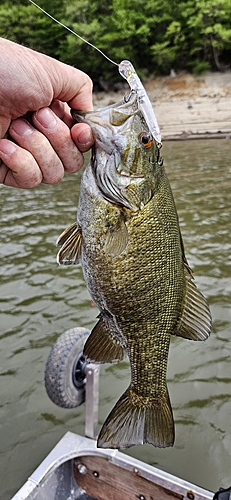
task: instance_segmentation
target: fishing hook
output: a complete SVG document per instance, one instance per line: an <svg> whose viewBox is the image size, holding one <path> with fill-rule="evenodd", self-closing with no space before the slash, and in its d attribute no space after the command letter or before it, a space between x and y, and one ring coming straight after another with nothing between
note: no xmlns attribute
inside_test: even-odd
<svg viewBox="0 0 231 500"><path fill-rule="evenodd" d="M151 158L149 158L149 162L150 164L155 166L156 165L162 166L163 164L163 159L160 155L160 150L162 146L162 144L161 143L157 143L157 154L156 158L154 162L151 161Z"/></svg>

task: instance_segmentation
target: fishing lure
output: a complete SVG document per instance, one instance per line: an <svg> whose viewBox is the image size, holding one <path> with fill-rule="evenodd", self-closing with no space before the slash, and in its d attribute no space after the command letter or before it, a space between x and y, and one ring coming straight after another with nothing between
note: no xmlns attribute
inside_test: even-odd
<svg viewBox="0 0 231 500"><path fill-rule="evenodd" d="M35 6L54 21L66 29L74 35L79 38L83 41L102 54L108 61L117 66L120 74L127 82L131 90L132 91L137 93L138 99L138 106L142 113L149 128L151 134L155 140L159 151L161 147L161 136L159 126L152 106L149 98L145 89L132 64L130 61L126 60L121 61L119 64L111 59L103 52L100 49L89 42L61 22L55 18L32 0L28 1Z"/></svg>
<svg viewBox="0 0 231 500"><path fill-rule="evenodd" d="M123 60L119 65L119 72L122 77L126 79L132 91L136 92L138 96L138 105L143 114L146 122L149 128L150 132L156 141L158 147L161 147L161 138L160 131L156 117L148 95L131 62L127 60Z"/></svg>

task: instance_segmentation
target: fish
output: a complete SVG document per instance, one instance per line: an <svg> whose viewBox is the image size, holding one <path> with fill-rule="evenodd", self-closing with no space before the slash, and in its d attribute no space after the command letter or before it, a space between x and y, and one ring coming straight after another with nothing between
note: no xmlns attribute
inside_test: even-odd
<svg viewBox="0 0 231 500"><path fill-rule="evenodd" d="M196 286L193 275L186 258L174 199L157 143L151 133L139 105L137 93L133 91L120 102L92 112L73 112L74 120L90 124L95 138L91 159L82 176L77 214L77 220L62 233L57 243L60 248L57 258L58 264L67 265L81 263L86 284L92 299L99 310L98 322L93 328L84 346L84 354L88 361L99 363L118 362L127 356L130 362L131 374L130 385L114 406L101 428L97 442L98 448L125 449L135 445L148 443L160 448L173 446L175 437L174 420L166 379L170 340L173 335L196 341L204 341L209 337L211 329L211 315L208 303Z"/></svg>

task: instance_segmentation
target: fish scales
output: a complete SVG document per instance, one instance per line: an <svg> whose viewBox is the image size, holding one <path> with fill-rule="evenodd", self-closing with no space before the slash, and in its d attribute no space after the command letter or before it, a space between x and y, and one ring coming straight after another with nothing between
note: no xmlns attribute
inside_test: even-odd
<svg viewBox="0 0 231 500"><path fill-rule="evenodd" d="M91 161L82 176L77 223L61 235L58 243L62 246L57 260L62 264L76 263L81 259L85 280L89 291L100 312L99 319L85 345L84 352L88 359L95 362L115 361L123 358L124 354L128 355L131 368L131 383L108 416L100 432L97 443L99 447L124 448L138 444L149 443L159 447L173 446L174 440L174 423L166 380L169 345L172 334L195 340L205 340L209 335L211 327L211 318L208 304L193 282L193 278L185 257L176 209L169 182L162 163L156 160L157 150L155 142L150 136L147 124L138 108L136 95L132 94L127 100L114 106L76 117L92 126L96 141Z"/></svg>
<svg viewBox="0 0 231 500"><path fill-rule="evenodd" d="M164 203L159 203L160 209L158 210L158 197L153 197L152 202L144 208L147 213L133 215L127 223L128 233L128 244L126 249L121 255L113 258L101 249L100 256L96 248L95 255L92 249L92 240L88 243L84 243L87 239L84 232L85 226L87 231L89 221L94 218L95 227L100 229L100 233L104 233L103 222L106 218L103 213L103 205L107 211L106 203L92 205L92 210L80 211L78 220L82 227L83 245L83 269L86 269L85 278L88 288L101 311L106 306L107 310L115 316L119 329L123 332L129 346L136 345L135 354L133 349L129 356L133 357L134 375L147 364L151 364L150 385L147 390L152 393L152 383L156 376L155 365L159 357L164 356L169 343L169 335L172 331L180 311L182 300L183 264L178 255L180 251L180 241L178 231L173 232L173 242L166 242L166 232L162 229L164 224L168 226L176 223L176 216L173 217L172 200L170 195L171 217L166 209L160 210ZM152 356L156 348L153 341L153 333L161 338L156 341L161 343L161 348L157 351L160 356ZM143 362L136 361L137 355L139 360L140 350L143 354ZM179 252L177 253L172 250L178 242ZM163 343L163 333L167 329L168 335ZM147 380L139 387L146 388ZM166 282L172 276L172 284ZM162 372L163 380L167 372ZM96 230L92 233L98 238ZM153 232L153 225L157 229ZM161 232L158 227L158 218ZM152 220L154 215L154 225Z"/></svg>
<svg viewBox="0 0 231 500"><path fill-rule="evenodd" d="M172 197L169 201L170 208L169 213L166 207L168 201L167 197L159 200L159 195L153 198L152 203L146 205L142 212L139 212L127 221L128 237L128 244L125 252L115 258L105 252L99 240L107 230L107 224L103 225L107 218L107 203L97 203L97 208L93 202L90 209L86 202L87 194L82 186L81 190L84 194L85 209L80 208L78 218L82 228L83 244L83 267L85 271L88 288L93 290L94 295L99 294L96 303L102 307L102 297L106 297L108 310L112 309L118 319L121 313L121 308L125 310L126 318L130 321L135 314L140 320L140 313L145 314L147 318L157 315L160 310L159 301L166 301L164 296L166 285L163 274L164 272L168 281L170 276L183 282L183 265L181 255L179 234L178 230L172 231L177 222L177 218L173 211ZM172 301L176 299L176 284L172 280ZM179 282L178 288L181 295L178 300L182 298L182 286ZM150 286L150 279L155 283L155 287ZM171 227L172 242L168 234ZM90 180L87 176L86 183L87 188ZM91 223L91 233L89 236L89 227ZM174 250L178 244L178 253ZM90 222L94 219L94 225ZM110 211L113 212L113 205ZM170 285L167 290L171 290Z"/></svg>

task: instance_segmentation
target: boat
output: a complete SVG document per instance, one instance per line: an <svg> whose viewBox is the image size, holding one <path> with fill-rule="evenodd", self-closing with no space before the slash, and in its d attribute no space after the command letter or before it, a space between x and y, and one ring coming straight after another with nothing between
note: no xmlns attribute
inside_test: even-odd
<svg viewBox="0 0 231 500"><path fill-rule="evenodd" d="M85 329L76 328L67 331L57 340L52 349L46 367L45 380L49 381L46 387L48 394L56 404L68 407L75 400L75 406L82 404L85 399L85 436L81 436L71 432L67 432L32 474L18 492L10 500L175 500L231 500L230 490L222 490L221 497L219 491L214 497L214 493L127 455L117 450L97 448L97 443L95 439L96 428L98 423L99 365L84 362L81 350L89 331ZM62 391L57 397L57 387L50 386L51 374L54 375L54 358L57 362L57 355L62 357L62 363L55 363L63 365L62 372L57 372L53 379L60 377L62 381L70 384L68 394ZM67 395L71 392L72 396Z"/></svg>
<svg viewBox="0 0 231 500"><path fill-rule="evenodd" d="M68 431L64 436L11 500L213 500L213 493L193 484L124 454L117 450L103 449L97 449L95 440L78 435Z"/></svg>

